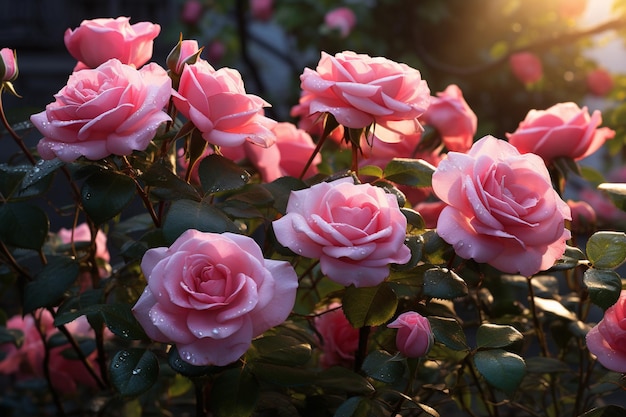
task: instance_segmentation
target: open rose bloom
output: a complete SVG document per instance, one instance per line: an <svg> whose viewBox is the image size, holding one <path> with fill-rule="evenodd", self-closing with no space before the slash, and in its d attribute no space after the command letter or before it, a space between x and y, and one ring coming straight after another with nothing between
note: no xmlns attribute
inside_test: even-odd
<svg viewBox="0 0 626 417"><path fill-rule="evenodd" d="M264 259L259 246L250 237L229 233L218 234L187 230L171 246L150 249L143 257L141 267L149 283L133 308L133 313L146 332L153 340L176 345L183 360L195 365L225 365L237 361L249 347L253 338L284 321L293 307L298 283L296 273L288 262Z"/></svg>
<svg viewBox="0 0 626 417"><path fill-rule="evenodd" d="M528 276L549 268L565 252L566 240L570 238L570 232L565 227L565 220L571 220L570 208L558 195L553 188L547 168L541 158L533 154L521 154L508 142L488 136L476 142L467 154L452 152L440 163L433 175L432 182L434 193L447 205L440 213L437 224L437 232L444 240L453 245L455 252L461 257L489 264L507 273L518 273Z"/></svg>
<svg viewBox="0 0 626 417"><path fill-rule="evenodd" d="M606 310L603 319L594 327L589 331L586 337L587 346L590 352L597 356L598 361L606 368L616 372L626 373L626 290L623 290L617 302Z"/></svg>

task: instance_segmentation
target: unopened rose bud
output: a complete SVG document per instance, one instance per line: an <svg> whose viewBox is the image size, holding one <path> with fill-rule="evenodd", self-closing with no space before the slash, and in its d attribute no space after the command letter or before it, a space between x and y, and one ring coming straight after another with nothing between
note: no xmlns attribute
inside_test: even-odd
<svg viewBox="0 0 626 417"><path fill-rule="evenodd" d="M4 48L0 50L0 77L2 82L9 81L13 81L17 78L18 74L18 68L16 56L16 52L13 50L8 48Z"/></svg>
<svg viewBox="0 0 626 417"><path fill-rule="evenodd" d="M396 336L396 346L401 353L408 358L415 358L423 356L427 354L431 348L434 342L434 337L428 320L417 312L409 311L402 314L394 321L386 327L398 329Z"/></svg>
<svg viewBox="0 0 626 417"><path fill-rule="evenodd" d="M170 71L178 76L181 74L185 64L193 64L197 61L202 50L201 47L199 50L198 44L196 40L182 40L182 35L181 38L177 44L167 56L166 61L167 66Z"/></svg>

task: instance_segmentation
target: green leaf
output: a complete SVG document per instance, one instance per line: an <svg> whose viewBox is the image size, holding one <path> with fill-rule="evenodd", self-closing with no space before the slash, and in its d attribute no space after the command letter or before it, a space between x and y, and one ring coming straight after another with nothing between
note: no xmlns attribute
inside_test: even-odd
<svg viewBox="0 0 626 417"><path fill-rule="evenodd" d="M519 385L523 378L526 370L524 360L519 356L513 353L500 349L477 351L473 358L474 363L478 371L491 386L504 392L509 395L513 394Z"/></svg>
<svg viewBox="0 0 626 417"><path fill-rule="evenodd" d="M395 158L388 163L383 172L386 179L395 183L404 185L408 185L416 187L428 187L432 185L432 176L436 168L422 159Z"/></svg>
<svg viewBox="0 0 626 417"><path fill-rule="evenodd" d="M290 336L278 335L273 336L272 335L259 338L254 340L252 344L253 349L248 352L252 360L258 360L283 365L304 365L311 359L311 345L310 345Z"/></svg>
<svg viewBox="0 0 626 417"><path fill-rule="evenodd" d="M623 263L626 259L626 233L622 232L602 231L593 234L589 239L586 245L586 251L589 261L593 264L594 268L607 269L612 269L617 267Z"/></svg>
<svg viewBox="0 0 626 417"><path fill-rule="evenodd" d="M129 304L123 303L118 303L114 304L104 304L98 305L96 311L99 311L106 325L112 333L124 339L133 340L139 340L147 338L147 337L143 329L133 314L131 308L133 307Z"/></svg>
<svg viewBox="0 0 626 417"><path fill-rule="evenodd" d="M437 234L435 230L429 230L422 235L424 240L423 253L423 260L428 263L436 265L439 264L447 264L449 258L453 253L452 246L446 242Z"/></svg>
<svg viewBox="0 0 626 417"><path fill-rule="evenodd" d="M0 345L7 343L11 343L17 348L21 347L24 341L24 335L22 331L18 329L7 328L5 327L0 327Z"/></svg>
<svg viewBox="0 0 626 417"><path fill-rule="evenodd" d="M387 383L392 383L400 379L404 373L405 367L403 362L399 360L397 356L393 356L387 352L379 350L374 350L365 359L362 365L362 369L369 377Z"/></svg>
<svg viewBox="0 0 626 417"><path fill-rule="evenodd" d="M523 339L523 335L518 330L511 326L507 325L501 325L485 323L478 328L476 337L477 339L477 346L480 348L499 348L508 346Z"/></svg>
<svg viewBox="0 0 626 417"><path fill-rule="evenodd" d="M359 175L362 176L369 176L377 178L381 178L383 175L383 171L380 167L373 165L365 165L367 166L359 167Z"/></svg>
<svg viewBox="0 0 626 417"><path fill-rule="evenodd" d="M534 357L526 358L526 371L529 373L545 374L548 373L567 373L571 372L570 366L566 363L558 359L538 356Z"/></svg>
<svg viewBox="0 0 626 417"><path fill-rule="evenodd" d="M237 232L238 230L235 224L221 211L204 201L198 202L191 200L176 200L171 205L165 218L163 226L163 232L165 237L170 243L177 239L185 230L194 229L205 232L221 233L226 231L233 232Z"/></svg>
<svg viewBox="0 0 626 417"><path fill-rule="evenodd" d="M388 283L384 282L377 286L357 288L353 285L347 287L342 302L342 308L347 318L353 327L358 328L366 326L375 326L380 325L388 321L395 313L398 302L396 295L391 288Z"/></svg>
<svg viewBox="0 0 626 417"><path fill-rule="evenodd" d="M130 348L118 351L111 360L109 367L111 381L116 390L123 396L131 397L136 396L150 389L157 379L159 372L159 366L157 358L151 351L138 348Z"/></svg>
<svg viewBox="0 0 626 417"><path fill-rule="evenodd" d="M65 292L77 279L79 274L79 265L77 261L71 258L57 257L51 259L37 275L34 280L28 283L24 290L24 309L25 313L29 313L38 308L55 306L62 297Z"/></svg>
<svg viewBox="0 0 626 417"><path fill-rule="evenodd" d="M31 167L27 174L24 177L21 184L21 190L25 190L45 178L47 178L53 173L61 167L65 165L65 163L57 158L49 160L39 160L35 165Z"/></svg>
<svg viewBox="0 0 626 417"><path fill-rule="evenodd" d="M563 270L572 269L578 266L582 263L585 263L586 259L585 255L579 248L570 246L566 246L565 253L556 262L549 270L552 271L558 271Z"/></svg>
<svg viewBox="0 0 626 417"><path fill-rule="evenodd" d="M422 235L413 235L406 238L404 244L410 249L411 253L411 257L409 261L405 264L399 265L392 265L392 271L407 271L411 270L418 265L421 260L424 243Z"/></svg>
<svg viewBox="0 0 626 417"><path fill-rule="evenodd" d="M346 368L336 366L323 371L314 379L314 384L326 390L340 393L363 394L369 394L373 392L374 388L368 380L362 376Z"/></svg>
<svg viewBox="0 0 626 417"><path fill-rule="evenodd" d="M626 408L616 405L609 405L606 406L595 408L584 413L578 417L623 417L626 413Z"/></svg>
<svg viewBox="0 0 626 417"><path fill-rule="evenodd" d="M268 190L273 197L274 201L273 207L280 213L285 213L288 200L292 191L308 188L307 185L302 181L296 178L287 176L285 177L281 177L270 183L261 185Z"/></svg>
<svg viewBox="0 0 626 417"><path fill-rule="evenodd" d="M603 183L598 186L598 189L604 193L609 196L615 206L623 211L626 211L626 184L618 183Z"/></svg>
<svg viewBox="0 0 626 417"><path fill-rule="evenodd" d="M252 374L245 368L228 369L220 374L214 382L210 395L211 401L211 408L215 417L247 417L251 415L254 410L257 401L259 397L259 387L258 383Z"/></svg>
<svg viewBox="0 0 626 417"><path fill-rule="evenodd" d="M465 351L469 350L466 339L466 337L460 324L454 318L439 317L429 316L428 319L435 338L435 341L441 343L452 350L461 351Z"/></svg>
<svg viewBox="0 0 626 417"><path fill-rule="evenodd" d="M0 206L0 240L7 245L22 248L38 250L42 247L46 239L49 229L49 221L47 216L43 210L38 207L22 202L8 202Z"/></svg>
<svg viewBox="0 0 626 417"><path fill-rule="evenodd" d="M577 320L576 316L573 312L569 310L558 301L553 299L548 299L540 297L534 297L534 302L537 308L555 315L562 318L569 320Z"/></svg>
<svg viewBox="0 0 626 417"><path fill-rule="evenodd" d="M424 272L424 295L428 297L444 299L448 299L448 300L464 296L468 294L468 287L464 280L458 276L455 272L446 268L432 268Z"/></svg>
<svg viewBox="0 0 626 417"><path fill-rule="evenodd" d="M211 154L200 161L199 168L199 176L203 189L206 194L211 194L225 191L241 189L250 179L250 174L238 165L229 159L217 154Z"/></svg>
<svg viewBox="0 0 626 417"><path fill-rule="evenodd" d="M334 413L333 417L352 417L356 415L359 407L361 407L361 404L365 397L358 396L354 396L349 398L340 405Z"/></svg>
<svg viewBox="0 0 626 417"><path fill-rule="evenodd" d="M425 222L423 218L420 213L415 210L409 208L401 207L400 209L402 213L407 219L407 224L418 230L425 230Z"/></svg>
<svg viewBox="0 0 626 417"><path fill-rule="evenodd" d="M127 176L118 173L101 171L91 175L85 180L81 190L81 196L84 209L92 220L97 224L101 224L119 214L131 201L135 195L135 184L132 179Z"/></svg>
<svg viewBox="0 0 626 417"><path fill-rule="evenodd" d="M583 280L589 291L589 295L592 302L605 310L617 302L620 296L622 288L622 281L619 275L615 272L611 270L600 270L591 268L585 271Z"/></svg>
<svg viewBox="0 0 626 417"><path fill-rule="evenodd" d="M200 201L201 197L196 188L191 185L172 172L172 169L165 164L160 162L156 162L150 166L140 177L143 182L147 185L153 187L150 192L161 199L165 200L188 199Z"/></svg>

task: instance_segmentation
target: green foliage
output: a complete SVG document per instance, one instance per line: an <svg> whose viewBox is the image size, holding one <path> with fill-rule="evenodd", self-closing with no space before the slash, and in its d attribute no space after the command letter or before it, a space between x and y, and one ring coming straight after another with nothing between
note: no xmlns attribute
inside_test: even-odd
<svg viewBox="0 0 626 417"><path fill-rule="evenodd" d="M620 232L613 232L603 231L592 234L587 243L586 250L587 256L589 260L595 268L604 269L612 269L616 268L626 260L626 233Z"/></svg>
<svg viewBox="0 0 626 417"><path fill-rule="evenodd" d="M500 349L494 349L476 352L473 357L473 361L478 371L490 385L497 389L501 390L510 395L516 390L525 374L525 362L519 355Z"/></svg>
<svg viewBox="0 0 626 417"><path fill-rule="evenodd" d="M156 381L159 373L159 366L157 358L151 351L137 348L119 350L112 358L110 363L109 370L112 384L121 395L128 397L134 397L146 391L152 387Z"/></svg>
<svg viewBox="0 0 626 417"><path fill-rule="evenodd" d="M396 310L397 302L397 298L391 287L386 282L374 287L367 287L357 288L353 285L347 288L342 301L343 310L346 316L353 327L358 328L366 326L376 326L384 323L392 317Z"/></svg>
<svg viewBox="0 0 626 417"><path fill-rule="evenodd" d="M69 287L77 279L79 271L79 265L73 258L53 258L39 273L32 282L28 283L24 291L24 309L25 313L29 313L38 308L55 306Z"/></svg>
<svg viewBox="0 0 626 417"><path fill-rule="evenodd" d="M95 223L99 225L119 214L131 201L135 196L135 185L133 180L127 176L119 173L103 171L89 176L82 185L81 192L82 206Z"/></svg>

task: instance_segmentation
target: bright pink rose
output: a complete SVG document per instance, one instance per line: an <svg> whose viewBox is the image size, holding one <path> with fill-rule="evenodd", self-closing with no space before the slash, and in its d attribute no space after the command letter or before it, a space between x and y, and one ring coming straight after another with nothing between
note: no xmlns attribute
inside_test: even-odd
<svg viewBox="0 0 626 417"><path fill-rule="evenodd" d="M396 320L386 326L392 328L398 329L396 335L396 346L403 355L408 358L417 358L426 355L429 351L434 343L434 337L428 319L416 312L409 311L399 315Z"/></svg>
<svg viewBox="0 0 626 417"><path fill-rule="evenodd" d="M457 85L451 84L442 92L437 93L437 97L432 97L431 104L427 110L423 115L421 120L425 123L435 128L439 133L445 146L449 151L464 152L470 149L475 134L477 130L477 117L464 99L461 89Z"/></svg>
<svg viewBox="0 0 626 417"><path fill-rule="evenodd" d="M273 11L273 0L250 0L250 8L252 16L256 19L262 21L268 21L272 17Z"/></svg>
<svg viewBox="0 0 626 417"><path fill-rule="evenodd" d="M333 30L337 30L342 38L347 37L355 26L357 21L356 17L352 9L345 7L338 7L326 13L324 17L324 22L327 27Z"/></svg>
<svg viewBox="0 0 626 417"><path fill-rule="evenodd" d="M626 290L622 290L621 294L617 302L605 311L603 319L594 327L589 331L586 337L587 346L590 352L595 355L600 363L607 369L617 372L626 373Z"/></svg>
<svg viewBox="0 0 626 417"><path fill-rule="evenodd" d="M301 104L308 105L310 114L330 112L340 124L346 127L359 129L375 124L386 129L385 133L374 131L381 141L399 141L392 133L405 134L413 133L421 129L418 119L428 107L430 100L430 91L425 81L421 79L420 72L404 64L394 62L382 57L373 57L348 51L332 56L322 51L321 58L315 71L306 67L300 78L304 93L301 97ZM400 121L412 121L410 129L406 131L406 124L402 125L402 131L395 125Z"/></svg>
<svg viewBox="0 0 626 417"><path fill-rule="evenodd" d="M171 94L171 81L164 69L155 64L150 64L138 70L113 58L95 69L76 72L69 77L67 84L55 96L55 102L48 104L45 111L31 116L31 121L44 137L36 146L43 159L52 159L56 157L66 162L71 162L82 156L92 160L98 160L111 155L129 155L135 150L146 150L160 124L171 119L163 110Z"/></svg>
<svg viewBox="0 0 626 417"><path fill-rule="evenodd" d="M350 324L343 311L340 304L335 302L329 305L325 311L321 312L316 316L314 324L320 339L322 353L320 357L320 365L324 368L329 368L335 366L340 366L348 368L352 368L358 347L359 335L359 330L355 328Z"/></svg>
<svg viewBox="0 0 626 417"><path fill-rule="evenodd" d="M597 128L602 122L601 111L595 110L590 117L587 107L580 108L574 103L568 102L566 103L559 103L545 110L530 110L515 132L506 134L508 141L522 153L534 153L542 157L547 164L551 163L553 159L560 157L567 157L577 160L583 159L596 151L604 144L606 140L614 137L615 133L611 128Z"/></svg>
<svg viewBox="0 0 626 417"><path fill-rule="evenodd" d="M18 68L16 54L14 50L7 48L2 48L0 51L0 81L3 82L9 81L13 81L17 78L18 74Z"/></svg>
<svg viewBox="0 0 626 417"><path fill-rule="evenodd" d="M197 0L187 0L183 5L180 16L181 21L185 24L190 25L196 25L199 21L202 16L204 11L204 7L201 1Z"/></svg>
<svg viewBox="0 0 626 417"><path fill-rule="evenodd" d="M67 49L72 56L79 61L75 68L77 70L88 68L95 68L112 58L117 58L120 62L139 68L151 59L153 51L153 42L160 32L160 25L147 22L139 22L130 26L129 17L119 17L115 19L104 18L89 20L83 20L77 29L67 29L64 35L64 41Z"/></svg>
<svg viewBox="0 0 626 417"><path fill-rule="evenodd" d="M407 222L399 207L395 196L385 193L382 188L364 184L354 185L352 178L343 178L330 182L323 182L306 189L292 192L288 201L287 214L272 223L277 240L283 245L300 255L311 258L319 258L321 270L330 279L344 286L353 284L357 287L375 286L382 282L389 274L389 264L394 263L402 264L408 262L411 256L410 250L404 244Z"/></svg>
<svg viewBox="0 0 626 417"><path fill-rule="evenodd" d="M181 39L168 55L166 62L169 70L174 74L180 76L184 68L184 64L192 64L196 62L199 56L199 48L196 40L183 40Z"/></svg>
<svg viewBox="0 0 626 417"><path fill-rule="evenodd" d="M205 233L194 230L187 230L171 246L148 249L142 260L141 267L147 280L147 287L133 308L133 312L149 337L156 341L175 344L183 360L195 365L226 365L238 360L250 346L252 338L281 323L286 319L294 305L298 281L296 273L288 262L264 259L261 250L254 240L247 236L230 233Z"/></svg>
<svg viewBox="0 0 626 417"><path fill-rule="evenodd" d="M44 378L44 364L45 348L37 327L37 323L32 315L17 315L7 321L6 328L22 331L24 336L23 344L18 348L9 343L0 345L0 350L7 355L0 363L0 374L15 374L19 380L24 380L36 378ZM55 388L64 393L75 393L79 386L96 387L96 382L81 362L64 357L62 352L72 347L67 343L53 347L50 351L49 367L51 380ZM52 315L46 309L40 309L34 313L39 319L39 326L47 339L60 332L54 327ZM67 328L74 337L94 337L93 331L90 327L85 316L81 317L66 325ZM93 351L87 359L91 362L95 372L99 372L96 363L97 352Z"/></svg>
<svg viewBox="0 0 626 417"><path fill-rule="evenodd" d="M613 88L614 83L611 75L606 69L602 68L596 68L588 73L586 77L586 81L587 87L590 93L597 96L604 96L608 94Z"/></svg>
<svg viewBox="0 0 626 417"><path fill-rule="evenodd" d="M221 146L240 146L247 140L264 147L270 147L275 141L275 136L272 130L276 122L263 115L263 108L270 105L258 96L246 93L240 73L234 69L226 68L215 70L207 61L199 60L194 65L186 65L182 73L178 90L172 96L176 108L202 132L202 137L210 143Z"/></svg>
<svg viewBox="0 0 626 417"><path fill-rule="evenodd" d="M532 84L540 80L543 75L543 69L541 61L534 53L526 52L519 52L510 56L509 63L513 75L520 81L525 84Z"/></svg>
<svg viewBox="0 0 626 417"><path fill-rule="evenodd" d="M440 214L437 225L437 232L445 241L451 244L458 255L467 259L471 258L481 263L487 263L507 273L519 273L528 276L549 268L564 252L570 233L564 226L565 219L571 220L570 209L552 187L550 176L542 159L535 154L521 154L506 141L487 136L475 143L467 154L451 152L440 163L432 177L433 192L447 205Z"/></svg>

